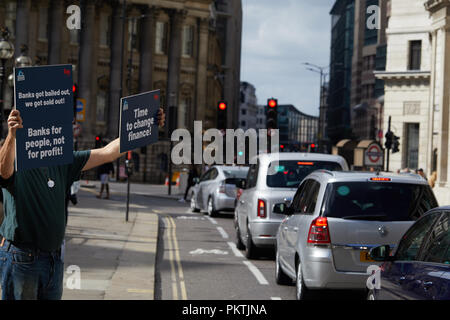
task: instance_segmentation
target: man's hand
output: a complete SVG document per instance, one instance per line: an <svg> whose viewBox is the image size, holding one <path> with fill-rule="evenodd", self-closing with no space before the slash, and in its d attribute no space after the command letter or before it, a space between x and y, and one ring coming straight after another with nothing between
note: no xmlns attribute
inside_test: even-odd
<svg viewBox="0 0 450 320"><path fill-rule="evenodd" d="M17 129L23 128L23 121L18 110L12 110L9 116L7 121L8 125L8 131L15 139Z"/></svg>

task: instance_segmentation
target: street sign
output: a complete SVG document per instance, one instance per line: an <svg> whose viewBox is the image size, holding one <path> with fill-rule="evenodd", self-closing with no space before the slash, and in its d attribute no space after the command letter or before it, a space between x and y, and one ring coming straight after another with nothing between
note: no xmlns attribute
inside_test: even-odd
<svg viewBox="0 0 450 320"><path fill-rule="evenodd" d="M14 69L15 107L20 111L24 128L17 131L16 140L16 170L22 170L68 164L73 162L73 92L72 65L54 65L50 66L22 67Z"/></svg>
<svg viewBox="0 0 450 320"><path fill-rule="evenodd" d="M364 153L364 165L367 166L383 166L384 160L384 153L380 146L376 143L372 143L372 144L368 146Z"/></svg>
<svg viewBox="0 0 450 320"><path fill-rule="evenodd" d="M158 128L158 120L157 118L160 106L160 90L156 90L140 94L121 98L120 111L120 127L119 131L120 141L120 152L122 153L146 146L153 143L157 142L159 133Z"/></svg>
<svg viewBox="0 0 450 320"><path fill-rule="evenodd" d="M83 122L85 121L86 105L86 100L81 98L78 98L76 102L76 120L79 122Z"/></svg>

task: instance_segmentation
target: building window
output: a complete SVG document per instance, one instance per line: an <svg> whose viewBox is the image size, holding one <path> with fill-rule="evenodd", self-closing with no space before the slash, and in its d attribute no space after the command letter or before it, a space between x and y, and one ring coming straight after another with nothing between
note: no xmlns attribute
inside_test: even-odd
<svg viewBox="0 0 450 320"><path fill-rule="evenodd" d="M419 41L410 41L409 46L409 63L408 70L420 70L421 68L421 59L422 41L418 40Z"/></svg>
<svg viewBox="0 0 450 320"><path fill-rule="evenodd" d="M134 50L138 50L139 49L138 44L138 38L139 40L138 31L138 19L136 18L132 18L134 19L129 20L128 27L128 51Z"/></svg>
<svg viewBox="0 0 450 320"><path fill-rule="evenodd" d="M44 7L40 7L42 8L39 8L39 19L38 36L39 40L42 40L47 41L48 37L48 8Z"/></svg>
<svg viewBox="0 0 450 320"><path fill-rule="evenodd" d="M405 168L416 169L419 167L418 159L419 160L419 123L406 123L405 134L406 132L405 139L405 143L406 151L404 155L405 163Z"/></svg>
<svg viewBox="0 0 450 320"><path fill-rule="evenodd" d="M156 28L155 33L156 31L155 44L155 53L160 54L166 54L167 52L167 34L168 32L167 27L167 23L158 21L157 23L156 21Z"/></svg>
<svg viewBox="0 0 450 320"><path fill-rule="evenodd" d="M182 55L185 57L191 57L193 56L193 52L194 32L194 27L192 26L184 26L183 29L183 36L182 51Z"/></svg>
<svg viewBox="0 0 450 320"><path fill-rule="evenodd" d="M110 16L107 14L101 14L100 19L100 29L99 44L102 46L109 47L110 45L111 32L110 25Z"/></svg>
<svg viewBox="0 0 450 320"><path fill-rule="evenodd" d="M15 37L15 33L16 29L15 30L16 22L16 11L17 9L16 2L8 2L6 6L6 10L5 25L8 29L10 31L10 35L11 37Z"/></svg>
<svg viewBox="0 0 450 320"><path fill-rule="evenodd" d="M105 123L105 119L106 119L105 115L106 105L106 92L102 90L99 90L97 94L97 100L96 113L96 117L97 123Z"/></svg>
<svg viewBox="0 0 450 320"><path fill-rule="evenodd" d="M241 111L242 115L246 115L247 114L247 110L246 109L242 109Z"/></svg>

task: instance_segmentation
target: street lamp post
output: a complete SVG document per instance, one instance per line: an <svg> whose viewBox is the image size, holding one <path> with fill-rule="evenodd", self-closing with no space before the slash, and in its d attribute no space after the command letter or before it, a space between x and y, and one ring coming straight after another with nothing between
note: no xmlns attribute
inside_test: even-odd
<svg viewBox="0 0 450 320"><path fill-rule="evenodd" d="M3 94L3 90L5 75L5 70L6 62L14 56L14 46L9 40L9 31L6 27L1 30L0 41L0 125L0 139L3 138L3 115L4 105Z"/></svg>
<svg viewBox="0 0 450 320"><path fill-rule="evenodd" d="M302 64L305 65L307 70L320 74L320 93L319 108L320 112L319 119L319 132L320 138L318 142L320 146L319 150L322 149L323 151L323 144L322 142L324 138L323 135L323 128L324 124L322 120L323 117L322 112L322 105L324 89L325 79L327 74L325 72L328 68L328 66L324 67L317 66L317 65L306 62Z"/></svg>

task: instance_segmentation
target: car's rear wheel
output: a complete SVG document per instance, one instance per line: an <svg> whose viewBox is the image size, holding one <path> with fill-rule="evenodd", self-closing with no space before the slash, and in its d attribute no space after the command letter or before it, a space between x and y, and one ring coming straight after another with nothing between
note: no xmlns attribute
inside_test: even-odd
<svg viewBox="0 0 450 320"><path fill-rule="evenodd" d="M190 203L190 208L192 212L197 212L201 211L196 207L196 205L194 193L192 193Z"/></svg>
<svg viewBox="0 0 450 320"><path fill-rule="evenodd" d="M296 299L299 300L305 300L309 298L310 296L310 292L306 286L305 285L303 276L302 267L300 260L298 260L297 267L296 287Z"/></svg>
<svg viewBox="0 0 450 320"><path fill-rule="evenodd" d="M246 242L245 247L245 254L246 258L251 259L255 259L257 256L257 248L254 244L252 238L252 237L248 223L247 224Z"/></svg>
<svg viewBox="0 0 450 320"><path fill-rule="evenodd" d="M292 281L284 272L281 267L279 257L279 253L277 249L276 252L276 264L275 275L276 283L280 285L288 285L292 283Z"/></svg>
<svg viewBox="0 0 450 320"><path fill-rule="evenodd" d="M238 221L237 222L237 217L235 217L235 224L236 238L236 242L235 242L237 249L242 250L246 249L245 248L244 242L243 244L241 237L241 234Z"/></svg>
<svg viewBox="0 0 450 320"><path fill-rule="evenodd" d="M207 207L207 212L210 217L213 217L217 215L217 212L214 207L214 202L212 197L209 197Z"/></svg>

